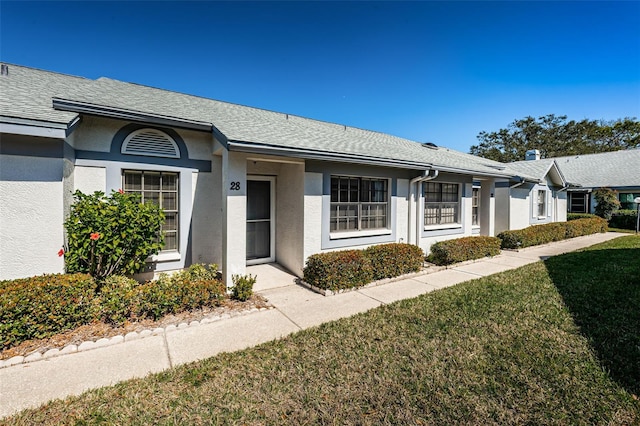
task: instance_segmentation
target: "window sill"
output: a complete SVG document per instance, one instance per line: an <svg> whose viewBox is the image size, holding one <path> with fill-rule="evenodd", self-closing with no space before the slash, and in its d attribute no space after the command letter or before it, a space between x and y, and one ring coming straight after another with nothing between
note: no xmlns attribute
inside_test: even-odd
<svg viewBox="0 0 640 426"><path fill-rule="evenodd" d="M353 238L367 237L374 236L391 235L392 230L388 229L377 229L375 230L357 231L337 232L333 232L329 234L331 240Z"/></svg>
<svg viewBox="0 0 640 426"><path fill-rule="evenodd" d="M480 229L480 225L472 225L472 229Z"/></svg>
<svg viewBox="0 0 640 426"><path fill-rule="evenodd" d="M441 225L434 225L424 226L423 230L426 231L444 230L451 229L462 229L462 224L443 224Z"/></svg>
<svg viewBox="0 0 640 426"><path fill-rule="evenodd" d="M168 251L164 252L161 252L156 255L151 256L146 260L149 262L162 262L177 261L181 260L181 256L179 252L175 251Z"/></svg>

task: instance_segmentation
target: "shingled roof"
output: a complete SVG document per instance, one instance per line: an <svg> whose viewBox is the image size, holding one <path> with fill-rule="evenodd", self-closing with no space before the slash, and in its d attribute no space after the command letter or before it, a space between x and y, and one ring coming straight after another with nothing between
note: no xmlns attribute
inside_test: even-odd
<svg viewBox="0 0 640 426"><path fill-rule="evenodd" d="M0 76L0 122L14 122L22 120L68 126L79 114L59 105L57 110L52 103L54 99L60 103L79 103L99 108L107 108L180 120L187 120L208 126L232 148L234 143L242 144L243 149L279 149L295 152L315 153L318 157L329 153L366 159L375 162L390 162L398 167L417 168L438 168L455 172L510 178L518 175L533 181L535 177L513 170L501 163L446 148L427 147L417 142L383 133L315 120L294 115L234 104L106 78L94 80L9 64L9 76Z"/></svg>

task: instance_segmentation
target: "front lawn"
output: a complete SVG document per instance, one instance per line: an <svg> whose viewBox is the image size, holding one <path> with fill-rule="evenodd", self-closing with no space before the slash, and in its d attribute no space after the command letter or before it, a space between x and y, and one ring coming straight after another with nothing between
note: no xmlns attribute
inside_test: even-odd
<svg viewBox="0 0 640 426"><path fill-rule="evenodd" d="M626 236L576 253L572 253L393 304L233 354L227 354L107 388L93 391L3 420L8 424L90 424L94 423L123 424L523 424L639 424L640 404L634 395L640 394L640 237Z"/></svg>

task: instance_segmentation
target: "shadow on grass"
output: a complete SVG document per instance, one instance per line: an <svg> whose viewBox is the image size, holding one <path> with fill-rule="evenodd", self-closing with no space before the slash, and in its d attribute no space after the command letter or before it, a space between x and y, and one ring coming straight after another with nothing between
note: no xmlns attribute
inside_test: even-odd
<svg viewBox="0 0 640 426"><path fill-rule="evenodd" d="M547 259L545 264L551 278L584 336L588 339L602 365L608 372L610 377L632 394L640 396L640 239L629 239L629 243L619 244L619 248L605 248L565 254Z"/></svg>

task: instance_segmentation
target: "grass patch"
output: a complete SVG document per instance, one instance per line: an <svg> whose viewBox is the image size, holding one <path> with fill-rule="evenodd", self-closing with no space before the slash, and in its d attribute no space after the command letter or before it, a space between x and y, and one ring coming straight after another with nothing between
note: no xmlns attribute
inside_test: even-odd
<svg viewBox="0 0 640 426"><path fill-rule="evenodd" d="M210 424L624 424L640 423L640 405L631 392L637 393L638 373L617 364L638 363L638 289L640 273L640 238L629 235L578 253L569 254L435 292L297 333L287 338L231 354L226 354L154 375L89 392L5 419L6 424ZM609 359L599 345L606 343L605 330L619 333L612 339L622 344L624 357ZM592 317L588 299L595 305L608 304L595 309L598 316ZM619 375L636 375L626 382ZM617 273L630 279L615 279Z"/></svg>

